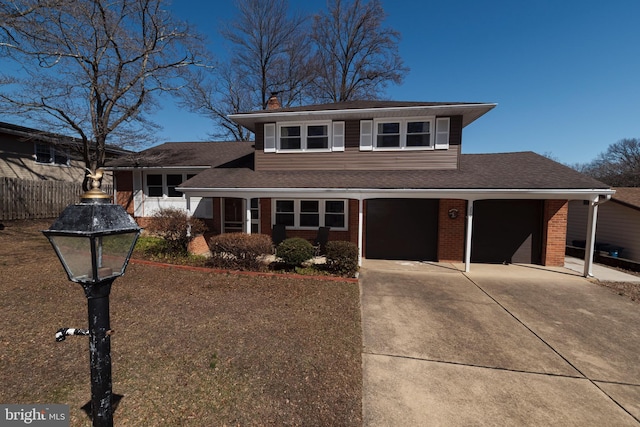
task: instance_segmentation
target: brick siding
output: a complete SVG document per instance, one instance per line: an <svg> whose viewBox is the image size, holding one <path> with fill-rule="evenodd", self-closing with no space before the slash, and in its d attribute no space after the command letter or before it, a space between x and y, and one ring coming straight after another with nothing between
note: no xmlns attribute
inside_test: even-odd
<svg viewBox="0 0 640 427"><path fill-rule="evenodd" d="M565 257L566 235L566 231L568 208L568 200L545 200L544 204L542 264L546 266L564 266Z"/></svg>
<svg viewBox="0 0 640 427"><path fill-rule="evenodd" d="M466 204L466 200L450 199L441 199L439 203L438 228L438 262L460 262L464 260L465 236L465 226ZM449 210L457 208L458 214L457 218L453 219L449 218Z"/></svg>

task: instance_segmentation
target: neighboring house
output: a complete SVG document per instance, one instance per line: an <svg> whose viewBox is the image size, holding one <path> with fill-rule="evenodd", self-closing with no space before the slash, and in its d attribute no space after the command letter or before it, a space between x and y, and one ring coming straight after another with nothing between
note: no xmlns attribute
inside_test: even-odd
<svg viewBox="0 0 640 427"><path fill-rule="evenodd" d="M640 263L640 188L615 188L615 192L610 201L600 206L597 219L596 240L596 248L620 258ZM586 239L586 226L588 218L588 206L581 201L570 201L569 208L567 235L567 246L583 247Z"/></svg>
<svg viewBox="0 0 640 427"><path fill-rule="evenodd" d="M0 122L0 177L12 178L30 181L67 181L81 184L86 174L84 160L70 149L70 144L78 142L69 137L11 124ZM107 147L107 157L116 157L130 152L113 147ZM104 180L104 184L111 184L112 179L111 173L107 173Z"/></svg>
<svg viewBox="0 0 640 427"><path fill-rule="evenodd" d="M433 261L465 262L467 270L471 262L522 263L562 266L564 262L568 200L587 200L594 211L598 201L612 192L608 186L542 156L529 152L494 154L461 154L463 128L494 108L496 104L354 101L306 107L281 108L231 115L231 119L255 133L255 148L246 143L166 144L157 148L156 154L167 151L181 154L145 164L121 160L112 163L119 200L142 221L164 203L181 204L198 216L206 218L216 232L240 231L271 234L274 223L286 225L287 235L313 239L321 226L330 226L330 240L346 240L358 244L361 257ZM237 148L238 165L228 158L230 145ZM204 151L216 161L204 160ZM591 267L589 261L584 269L587 275Z"/></svg>

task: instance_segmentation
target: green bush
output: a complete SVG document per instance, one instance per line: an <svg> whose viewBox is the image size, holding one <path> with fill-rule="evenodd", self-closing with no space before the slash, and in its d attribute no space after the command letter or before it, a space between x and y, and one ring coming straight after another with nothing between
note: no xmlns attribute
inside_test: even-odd
<svg viewBox="0 0 640 427"><path fill-rule="evenodd" d="M165 240L170 251L182 254L188 253L188 243L198 234L204 233L207 229L203 221L197 218L190 217L186 211L178 208L163 208L156 212L151 218L145 230Z"/></svg>
<svg viewBox="0 0 640 427"><path fill-rule="evenodd" d="M260 234L229 233L214 236L207 242L212 255L208 262L209 265L218 268L248 270L258 271L266 269L266 265L263 258L267 255L272 254L273 250L271 236Z"/></svg>
<svg viewBox="0 0 640 427"><path fill-rule="evenodd" d="M358 270L358 247L353 243L346 241L329 241L326 246L326 264L327 268L331 273L349 277L353 277Z"/></svg>
<svg viewBox="0 0 640 427"><path fill-rule="evenodd" d="M276 257L281 258L284 263L293 266L298 266L314 257L315 251L311 243L304 239L299 237L287 238L276 247Z"/></svg>

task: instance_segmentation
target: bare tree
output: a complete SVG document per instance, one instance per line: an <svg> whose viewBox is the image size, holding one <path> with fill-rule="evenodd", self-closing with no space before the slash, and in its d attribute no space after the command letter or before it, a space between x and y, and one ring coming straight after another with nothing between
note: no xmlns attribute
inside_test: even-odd
<svg viewBox="0 0 640 427"><path fill-rule="evenodd" d="M310 53L308 33L305 29L305 18L299 15L288 13L288 2L284 0L235 0L238 11L237 18L222 30L222 35L233 44L234 55L231 64L244 74L251 88L255 88L259 102L259 108L266 108L267 100L272 92L279 92L284 105L288 105L300 95L301 89L309 81L308 62Z"/></svg>
<svg viewBox="0 0 640 427"><path fill-rule="evenodd" d="M571 165L571 167L579 171L595 178L612 186L625 187L640 187L640 139L634 138L627 138L610 145L605 152L600 154L591 163Z"/></svg>
<svg viewBox="0 0 640 427"><path fill-rule="evenodd" d="M317 58L316 63L320 65L314 82L316 99L320 101L336 102L359 99L377 99L389 82L399 84L408 70L398 54L399 32L382 26L386 15L379 0L371 0L367 2L360 0L354 0L350 3L340 0L332 0L327 12L314 16L313 33L313 40L317 50Z"/></svg>
<svg viewBox="0 0 640 427"><path fill-rule="evenodd" d="M3 22L0 47L6 58L13 60L12 67L2 67L0 99L0 110L21 115L39 123L50 131L65 132L77 137L82 142L79 148L87 167L93 170L104 165L106 144L130 146L149 137L155 126L147 117L157 106L159 94L179 90L192 76L189 71L190 66L200 64L205 57L202 40L187 24L175 20L169 14L163 0L1 0L0 5L0 22Z"/></svg>
<svg viewBox="0 0 640 427"><path fill-rule="evenodd" d="M200 72L201 76L193 84L188 86L181 94L181 105L192 111L211 118L216 126L214 131L209 135L214 139L242 141L247 141L251 139L251 133L243 127L229 119L227 115L241 112L250 111L256 104L252 97L253 92L247 89L250 85L245 76L234 67L227 65L222 65L206 73Z"/></svg>

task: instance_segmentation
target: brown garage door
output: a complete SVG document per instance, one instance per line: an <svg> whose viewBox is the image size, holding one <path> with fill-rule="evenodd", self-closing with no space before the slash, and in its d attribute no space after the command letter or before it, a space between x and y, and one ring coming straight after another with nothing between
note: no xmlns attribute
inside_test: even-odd
<svg viewBox="0 0 640 427"><path fill-rule="evenodd" d="M436 261L437 255L438 200L422 199L373 199L366 201L366 234L365 257L372 259L417 260Z"/></svg>
<svg viewBox="0 0 640 427"><path fill-rule="evenodd" d="M542 226L543 200L482 200L474 202L473 213L473 229L471 261L481 263L526 263L541 264Z"/></svg>

